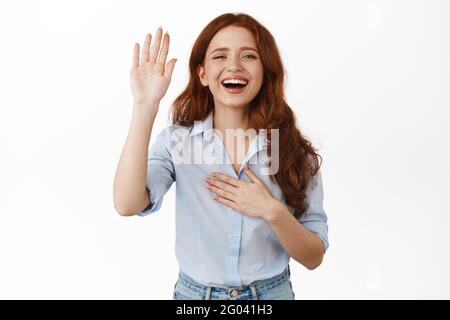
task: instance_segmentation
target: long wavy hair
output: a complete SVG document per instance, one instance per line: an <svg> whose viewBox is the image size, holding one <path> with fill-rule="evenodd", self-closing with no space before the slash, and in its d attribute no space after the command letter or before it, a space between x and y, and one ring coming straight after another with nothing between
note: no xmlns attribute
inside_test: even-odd
<svg viewBox="0 0 450 320"><path fill-rule="evenodd" d="M300 218L305 211L306 188L321 166L322 159L310 142L305 138L296 126L296 119L294 113L285 100L284 91L284 69L275 40L271 34L265 27L252 17L246 14L226 13L215 18L203 29L193 46L189 62L190 79L186 88L174 101L172 106L171 123L186 126L192 126L195 121L204 120L214 106L213 96L209 88L202 85L197 74L197 66L203 65L206 52L210 42L216 33L223 28L231 25L246 28L254 35L264 71L263 83L259 92L250 104L249 115L249 124L259 133L259 129L267 129L268 143L268 151L271 155L271 129L279 129L279 168L276 174L270 176L271 181L278 184L285 197L286 203L295 209L294 216Z"/></svg>

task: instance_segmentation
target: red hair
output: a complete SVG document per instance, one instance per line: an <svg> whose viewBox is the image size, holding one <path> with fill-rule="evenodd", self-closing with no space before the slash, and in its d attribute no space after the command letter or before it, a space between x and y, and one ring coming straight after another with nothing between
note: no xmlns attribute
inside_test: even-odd
<svg viewBox="0 0 450 320"><path fill-rule="evenodd" d="M254 130L267 129L269 155L271 150L270 135L270 129L279 129L279 171L270 177L273 183L277 183L284 195L286 203L295 209L294 215L299 218L305 211L306 188L321 166L322 159L310 142L305 138L296 126L296 119L294 113L285 100L284 93L284 69L275 40L269 31L255 19L246 14L236 14L228 13L219 16L210 22L202 31L193 46L189 62L190 79L186 88L175 100L172 106L172 124L178 124L184 126L192 126L195 121L204 120L209 113L214 107L214 100L209 88L202 85L197 74L197 66L203 65L206 52L210 42L216 33L223 28L231 25L246 28L254 35L264 71L263 83L259 92L250 104L249 115L249 122Z"/></svg>

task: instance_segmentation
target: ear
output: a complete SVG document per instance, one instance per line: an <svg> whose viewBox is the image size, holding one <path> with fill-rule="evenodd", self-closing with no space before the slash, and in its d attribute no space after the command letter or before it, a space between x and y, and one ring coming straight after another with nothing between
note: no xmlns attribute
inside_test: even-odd
<svg viewBox="0 0 450 320"><path fill-rule="evenodd" d="M208 86L208 83L205 72L205 69L202 65L198 65L197 70L198 75L201 83L202 83L203 86Z"/></svg>

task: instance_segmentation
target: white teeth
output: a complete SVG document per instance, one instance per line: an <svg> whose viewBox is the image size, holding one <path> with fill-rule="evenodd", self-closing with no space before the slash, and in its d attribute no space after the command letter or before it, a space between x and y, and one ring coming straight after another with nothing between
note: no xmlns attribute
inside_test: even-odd
<svg viewBox="0 0 450 320"><path fill-rule="evenodd" d="M227 79L223 81L223 84L242 84L246 85L247 83L247 81L239 79Z"/></svg>

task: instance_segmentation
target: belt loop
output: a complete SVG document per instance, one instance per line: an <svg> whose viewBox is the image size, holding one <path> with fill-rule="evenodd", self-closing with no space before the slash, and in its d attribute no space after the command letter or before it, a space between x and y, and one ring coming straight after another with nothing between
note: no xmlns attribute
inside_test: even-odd
<svg viewBox="0 0 450 320"><path fill-rule="evenodd" d="M211 288L212 287L208 286L206 292L204 300L210 300L211 292Z"/></svg>
<svg viewBox="0 0 450 320"><path fill-rule="evenodd" d="M257 292L254 284L250 284L249 286L250 286L252 294L256 301L257 300L258 300Z"/></svg>

